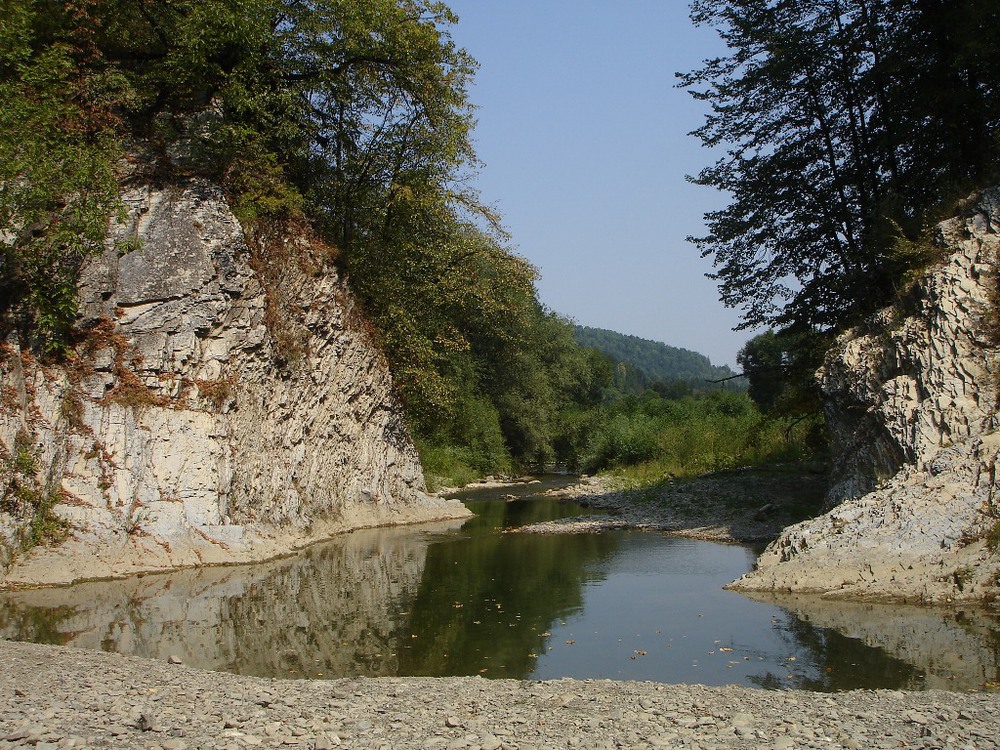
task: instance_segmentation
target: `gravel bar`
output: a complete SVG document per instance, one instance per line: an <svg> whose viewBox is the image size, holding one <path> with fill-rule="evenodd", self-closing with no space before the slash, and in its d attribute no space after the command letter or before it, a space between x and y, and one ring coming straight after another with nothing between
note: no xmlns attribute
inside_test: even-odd
<svg viewBox="0 0 1000 750"><path fill-rule="evenodd" d="M87 650L0 641L0 749L37 750L64 748L146 748L154 750L273 748L388 750L430 749L435 750L509 750L637 748L744 749L843 748L886 750L904 748L997 748L1000 741L1000 695L989 693L858 691L830 694L599 680L514 681L477 678L366 678L313 681L276 680L194 670L183 665Z"/></svg>

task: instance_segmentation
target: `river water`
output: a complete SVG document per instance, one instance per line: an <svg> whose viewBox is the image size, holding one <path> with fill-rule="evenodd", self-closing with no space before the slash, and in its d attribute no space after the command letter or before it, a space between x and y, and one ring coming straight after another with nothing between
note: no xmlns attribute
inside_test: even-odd
<svg viewBox="0 0 1000 750"><path fill-rule="evenodd" d="M565 535L503 534L505 528L589 512L578 506L534 495L562 480L550 479L539 484L462 494L475 516L464 523L355 532L285 559L251 566L209 568L0 595L0 637L107 650L163 659L176 655L190 666L263 676L320 678L396 675L479 675L492 678L602 678L826 690L877 688L978 690L1000 680L1000 616L980 611L832 602L806 597L765 597L757 601L721 588L751 568L758 550L641 532Z"/></svg>

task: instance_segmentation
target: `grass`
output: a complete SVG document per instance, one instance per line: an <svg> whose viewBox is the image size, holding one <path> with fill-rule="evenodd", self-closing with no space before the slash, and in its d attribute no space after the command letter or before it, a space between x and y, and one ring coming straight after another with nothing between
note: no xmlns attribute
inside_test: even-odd
<svg viewBox="0 0 1000 750"><path fill-rule="evenodd" d="M751 467L769 467L780 474L779 466L799 466L804 462L825 460L826 448L822 416L799 419L771 417L761 413L746 394L716 393L708 396L673 399L629 397L602 407L588 415L587 428L574 438L576 460L568 469L615 476L626 489L652 488L665 482ZM418 437L416 441L429 489L467 484L487 474L505 475L515 471L509 460L501 466L496 455L470 445L445 445Z"/></svg>
<svg viewBox="0 0 1000 750"><path fill-rule="evenodd" d="M984 536L988 549L995 554L1000 548L1000 519L996 519L990 528L986 532Z"/></svg>
<svg viewBox="0 0 1000 750"><path fill-rule="evenodd" d="M228 377L211 380L196 380L195 384L198 390L198 395L205 400L213 407L215 411L220 411L233 397L235 390L235 377Z"/></svg>
<svg viewBox="0 0 1000 750"><path fill-rule="evenodd" d="M607 430L597 432L591 439L590 468L604 471L621 478L630 486L648 486L668 480L690 478L709 473L745 468L792 464L820 458L826 453L821 435L823 422L818 418L799 421L766 418L753 409L740 412L698 412L652 416L641 414L630 417L616 416Z"/></svg>
<svg viewBox="0 0 1000 750"><path fill-rule="evenodd" d="M56 515L53 509L59 498L59 494L54 488L46 490L30 490L21 498L29 514L28 523L22 527L18 535L18 541L21 552L26 552L38 546L52 546L65 540L68 536L71 527L65 520Z"/></svg>

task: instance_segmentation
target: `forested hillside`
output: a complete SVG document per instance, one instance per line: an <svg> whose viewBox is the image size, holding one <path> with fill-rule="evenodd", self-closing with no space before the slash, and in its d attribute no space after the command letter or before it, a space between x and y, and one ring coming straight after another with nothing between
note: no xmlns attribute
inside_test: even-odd
<svg viewBox="0 0 1000 750"><path fill-rule="evenodd" d="M470 135L473 122L467 91L476 62L452 42L448 28L458 20L443 3L426 0L318 0L306 3L271 0L84 0L67 2L5 1L0 38L0 327L53 363L72 356L78 270L102 246L112 219L120 214L121 186L135 180L180 183L194 176L221 183L251 241L258 267L277 273L289 262L334 263L346 272L395 376L411 430L430 465L457 463L482 473L553 461L567 415L597 405L611 372L602 358L574 343L572 325L541 307L534 288L535 269L508 250L499 218L482 205L466 180L478 166ZM281 367L291 367L302 354L293 338L283 337ZM274 308L271 322L280 330L282 310ZM296 258L296 247L312 248L307 257Z"/></svg>
<svg viewBox="0 0 1000 750"><path fill-rule="evenodd" d="M746 386L742 379L726 380L736 374L727 366L713 366L709 358L702 354L662 343L609 330L576 325L575 331L576 339L582 346L596 349L611 358L614 362L626 365L624 369L632 371L631 382L643 389L657 382L663 385L682 383L698 390L719 389L743 390ZM620 373L615 376L623 377Z"/></svg>

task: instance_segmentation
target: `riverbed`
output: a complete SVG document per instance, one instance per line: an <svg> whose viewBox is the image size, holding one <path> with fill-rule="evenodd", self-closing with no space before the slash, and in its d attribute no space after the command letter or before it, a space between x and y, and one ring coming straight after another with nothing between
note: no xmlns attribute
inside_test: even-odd
<svg viewBox="0 0 1000 750"><path fill-rule="evenodd" d="M751 568L760 547L717 543L635 530L549 535L502 533L512 529L600 511L545 494L567 480L553 476L542 481L460 494L476 515L468 521L421 527L356 532L310 548L290 558L249 566L207 568L0 595L0 637L179 661L192 667L266 677L323 679L382 676L473 676L526 679L610 679L833 691L860 688L981 690L1000 680L1000 621L991 612L850 603L773 596L757 601L721 588Z"/></svg>
<svg viewBox="0 0 1000 750"><path fill-rule="evenodd" d="M195 670L185 666L97 651L0 641L0 750L40 750L44 748L140 748L144 750L241 750L248 748L300 748L307 750L591 750L684 748L688 750L773 750L847 748L854 750L940 749L995 750L1000 732L1000 694L982 693L882 691L816 692L597 680L517 681L470 677L313 680L278 680Z"/></svg>

